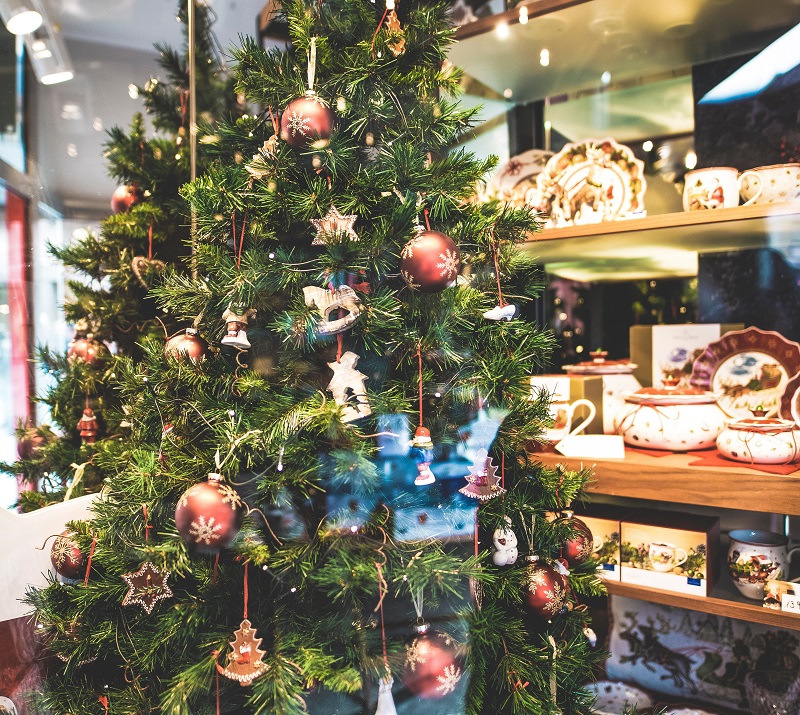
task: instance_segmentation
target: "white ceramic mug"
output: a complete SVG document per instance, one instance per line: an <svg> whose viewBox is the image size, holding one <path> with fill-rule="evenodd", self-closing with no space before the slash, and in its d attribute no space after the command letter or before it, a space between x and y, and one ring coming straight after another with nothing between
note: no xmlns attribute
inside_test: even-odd
<svg viewBox="0 0 800 715"><path fill-rule="evenodd" d="M740 181L740 192L743 199L751 203L762 204L778 203L796 201L800 198L800 163L788 163L768 166L757 167L742 174L742 181Z"/></svg>
<svg viewBox="0 0 800 715"><path fill-rule="evenodd" d="M729 532L728 569L734 584L745 597L757 600L763 600L765 582L770 579L787 580L791 556L800 550L800 546L788 549L789 538L781 534L762 530L739 529Z"/></svg>
<svg viewBox="0 0 800 715"><path fill-rule="evenodd" d="M761 194L761 177L752 169L739 174L736 168L730 167L708 167L687 172L685 176L685 184L683 196L683 211L692 211L735 207L739 205L739 199L744 183L755 184L751 197L742 205L749 205L756 202Z"/></svg>
<svg viewBox="0 0 800 715"><path fill-rule="evenodd" d="M661 572L667 572L687 561L688 557L687 551L670 543L662 542L651 542L649 550L649 558L652 569Z"/></svg>
<svg viewBox="0 0 800 715"><path fill-rule="evenodd" d="M588 399L579 399L572 403L554 401L550 405L550 416L554 424L545 430L547 440L551 442L558 442L567 437L583 431L592 421L596 415L596 406ZM575 411L580 406L588 407L589 415L580 422L577 426L573 427L573 419Z"/></svg>

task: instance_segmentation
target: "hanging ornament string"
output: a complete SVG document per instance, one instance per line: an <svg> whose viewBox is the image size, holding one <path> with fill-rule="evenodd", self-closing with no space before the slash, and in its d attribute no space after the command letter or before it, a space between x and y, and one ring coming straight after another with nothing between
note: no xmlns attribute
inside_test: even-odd
<svg viewBox="0 0 800 715"><path fill-rule="evenodd" d="M219 563L220 555L221 554L217 553L214 562L212 580L213 585L216 585L217 581Z"/></svg>
<svg viewBox="0 0 800 715"><path fill-rule="evenodd" d="M386 0L386 7L378 24L372 38L371 45L371 54L373 61L375 58L375 43L379 32L390 10L394 10L395 6L395 0Z"/></svg>
<svg viewBox="0 0 800 715"><path fill-rule="evenodd" d="M498 304L502 309L506 305L502 294L500 268L499 269L498 246L495 240L495 227L493 224L491 231L491 242L493 258L495 270L495 275L497 284L498 298Z"/></svg>
<svg viewBox="0 0 800 715"><path fill-rule="evenodd" d="M243 619L246 620L248 619L248 598L249 594L248 577L248 568L249 562L245 560L244 567L244 575L243 598Z"/></svg>
<svg viewBox="0 0 800 715"><path fill-rule="evenodd" d="M422 587L419 587L414 594L412 592L412 601L415 611L417 615L417 620L419 624L423 622L422 616L423 610L424 592Z"/></svg>
<svg viewBox="0 0 800 715"><path fill-rule="evenodd" d="M501 487L505 489L505 454L504 451L501 455Z"/></svg>
<svg viewBox="0 0 800 715"><path fill-rule="evenodd" d="M536 514L531 514L531 522L530 531L527 527L525 518L521 510L519 513L521 522L523 526L524 535L525 535L530 554L534 554L534 548L535 526Z"/></svg>
<svg viewBox="0 0 800 715"><path fill-rule="evenodd" d="M379 610L381 626L382 652L386 678L390 677L391 671L389 664L387 650L387 643L384 616L384 599L388 592L388 585L383 573L383 564L379 562L375 562L377 574L378 582L379 602L375 610Z"/></svg>
<svg viewBox="0 0 800 715"><path fill-rule="evenodd" d="M337 345L336 362L341 364L341 360L343 353L343 333L339 332L341 333L337 333ZM336 289L333 281L329 281L329 289L332 295L335 295ZM337 312L339 318L342 318L343 312L340 308Z"/></svg>
<svg viewBox="0 0 800 715"><path fill-rule="evenodd" d="M149 523L148 512L146 504L142 504L142 508L145 525L145 541L148 542L149 540L149 534L152 527Z"/></svg>
<svg viewBox="0 0 800 715"><path fill-rule="evenodd" d="M152 216L149 223L148 236L148 260L152 260L153 256L153 242L154 220Z"/></svg>
<svg viewBox="0 0 800 715"><path fill-rule="evenodd" d="M97 541L97 537L93 537L89 553L87 560L84 582L84 586L88 586L88 584L92 563L93 557Z"/></svg>
<svg viewBox="0 0 800 715"><path fill-rule="evenodd" d="M421 343L419 343L416 355L418 359L418 376L419 422L419 426L423 426L423 365L421 353Z"/></svg>
<svg viewBox="0 0 800 715"><path fill-rule="evenodd" d="M429 232L431 230L431 226L429 218L429 211L426 207L423 211L423 215L426 227Z"/></svg>
<svg viewBox="0 0 800 715"><path fill-rule="evenodd" d="M560 713L560 710L557 705L557 685L556 668L559 651L557 645L553 636L549 634L548 639L552 649L552 668L550 678L550 694L552 699L553 709L553 713Z"/></svg>
<svg viewBox="0 0 800 715"><path fill-rule="evenodd" d="M307 71L308 89L309 93L314 91L315 77L316 72L317 50L316 45L317 37L315 36L310 38L310 49L308 55L308 66Z"/></svg>

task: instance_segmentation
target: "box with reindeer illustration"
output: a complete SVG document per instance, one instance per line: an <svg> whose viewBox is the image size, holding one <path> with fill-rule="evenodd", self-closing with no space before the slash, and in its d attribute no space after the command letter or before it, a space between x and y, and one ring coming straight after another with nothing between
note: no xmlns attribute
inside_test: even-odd
<svg viewBox="0 0 800 715"><path fill-rule="evenodd" d="M621 568L620 541L620 528L621 520L631 512L630 508L626 508L602 504L592 504L583 509L576 509L575 515L586 524L593 536L592 554L591 558L599 562L597 575L604 580L619 581Z"/></svg>
<svg viewBox="0 0 800 715"><path fill-rule="evenodd" d="M647 510L637 510L622 518L620 530L621 581L675 592L705 596L709 594L715 585L719 571L718 547L719 541L719 519L674 512Z"/></svg>

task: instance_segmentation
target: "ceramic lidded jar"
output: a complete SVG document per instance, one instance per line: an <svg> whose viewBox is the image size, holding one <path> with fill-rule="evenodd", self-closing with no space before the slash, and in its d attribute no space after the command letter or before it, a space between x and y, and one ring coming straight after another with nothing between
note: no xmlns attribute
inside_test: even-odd
<svg viewBox="0 0 800 715"><path fill-rule="evenodd" d="M681 452L712 448L717 438L725 428L727 416L718 405L714 393L694 388L643 388L625 395L626 407L615 417L616 433L622 435L625 443L634 447Z"/></svg>
<svg viewBox="0 0 800 715"><path fill-rule="evenodd" d="M717 448L721 455L731 460L753 464L788 464L800 461L800 430L793 421L764 416L765 410L752 410L754 417L740 419L729 422L727 427L717 438Z"/></svg>

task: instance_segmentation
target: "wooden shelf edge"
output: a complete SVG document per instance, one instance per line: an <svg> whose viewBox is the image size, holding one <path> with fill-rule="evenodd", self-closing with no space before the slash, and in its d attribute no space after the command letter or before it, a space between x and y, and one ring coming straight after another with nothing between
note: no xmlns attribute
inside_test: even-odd
<svg viewBox="0 0 800 715"><path fill-rule="evenodd" d="M591 467L594 473L593 480L587 487L588 492L602 495L722 508L800 516L800 472L788 475L776 475L740 467L732 463L730 467L714 467L688 466L696 457L680 454L656 457L628 452L625 459L613 460L593 460L589 458L568 458L554 453L538 453L533 456L547 467L562 464L572 469Z"/></svg>
<svg viewBox="0 0 800 715"><path fill-rule="evenodd" d="M754 602L747 602L711 596L704 597L677 593L626 583L605 581L610 594L721 616L792 630L800 631L800 616L766 608Z"/></svg>
<svg viewBox="0 0 800 715"><path fill-rule="evenodd" d="M732 207L708 211L700 211L650 215L644 217L584 225L555 228L545 228L541 232L529 235L526 244L534 244L546 241L554 241L573 238L610 235L641 231L675 229L759 220L772 217L798 215L800 218L800 203L787 203Z"/></svg>
<svg viewBox="0 0 800 715"><path fill-rule="evenodd" d="M455 37L458 42L466 39L493 31L499 22L504 22L509 25L517 24L519 20L519 8L525 6L528 10L529 19L534 17L548 14L590 1L591 0L529 0L520 3L514 8L498 13L493 14L457 28Z"/></svg>

